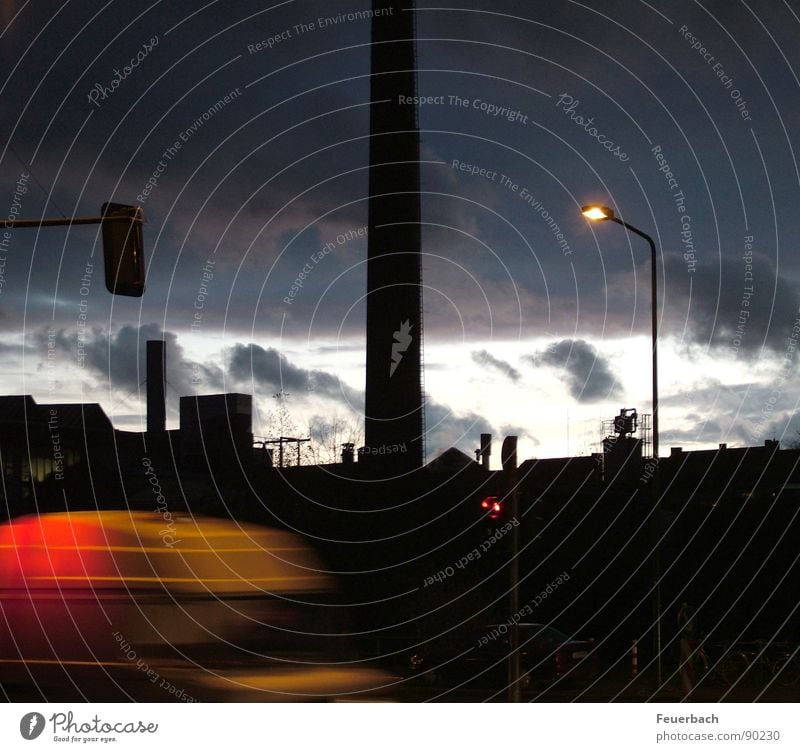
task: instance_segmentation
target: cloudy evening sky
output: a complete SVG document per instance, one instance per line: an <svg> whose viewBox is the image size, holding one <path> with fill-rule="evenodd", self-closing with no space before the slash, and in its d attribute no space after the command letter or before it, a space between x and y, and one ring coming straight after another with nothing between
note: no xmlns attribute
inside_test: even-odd
<svg viewBox="0 0 800 752"><path fill-rule="evenodd" d="M800 281L799 253L800 18L789 2L589 1L462 0L443 5L419 0L417 18L420 110L428 457L453 444L471 453L481 431L520 433L522 457L597 452L601 423L626 407L650 413L650 259L646 242L613 223L587 223L579 206L600 201L655 238L658 247L662 451L796 439ZM369 21L357 16L367 2L43 2L1 2L0 216L94 216L107 199L145 207L148 283L142 299L111 297L105 289L96 227L0 231L0 361L6 394L29 393L40 401L100 401L117 427L143 431L144 341L168 338L170 423L176 425L178 395L238 391L255 394L260 435L280 390L300 431L316 416L357 416L363 409L369 99Z"/></svg>

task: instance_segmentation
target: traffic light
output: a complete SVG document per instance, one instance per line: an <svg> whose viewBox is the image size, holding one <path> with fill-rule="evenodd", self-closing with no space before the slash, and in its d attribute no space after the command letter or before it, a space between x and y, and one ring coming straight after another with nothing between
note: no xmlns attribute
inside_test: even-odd
<svg viewBox="0 0 800 752"><path fill-rule="evenodd" d="M139 297L143 295L145 283L145 269L142 234L142 208L109 202L102 205L102 231L106 287L112 294Z"/></svg>
<svg viewBox="0 0 800 752"><path fill-rule="evenodd" d="M481 507L486 513L489 519L493 520L497 520L502 517L504 508L504 503L499 497L493 496L485 497L481 502Z"/></svg>
<svg viewBox="0 0 800 752"><path fill-rule="evenodd" d="M4 228L23 228L89 225L101 224L106 287L112 294L139 297L143 295L145 284L145 269L142 234L143 210L139 207L108 202L102 205L100 217L69 217L22 219L10 217L3 222Z"/></svg>

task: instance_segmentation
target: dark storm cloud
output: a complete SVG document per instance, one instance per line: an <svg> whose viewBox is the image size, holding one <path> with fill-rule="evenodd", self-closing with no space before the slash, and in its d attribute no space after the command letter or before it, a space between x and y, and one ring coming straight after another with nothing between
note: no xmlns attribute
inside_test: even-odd
<svg viewBox="0 0 800 752"><path fill-rule="evenodd" d="M492 434L495 440L496 452L499 456L499 445L503 437L510 435L524 437L536 444L540 443L523 428L505 425L500 427L492 425L490 421L474 412L458 413L447 405L428 398L426 402L425 413L428 457L432 458L451 447L455 447L471 456L480 443L480 434L485 433Z"/></svg>
<svg viewBox="0 0 800 752"><path fill-rule="evenodd" d="M0 354L5 355L18 355L24 352L31 352L35 349L29 346L12 343L0 342Z"/></svg>
<svg viewBox="0 0 800 752"><path fill-rule="evenodd" d="M143 390L146 379L146 344L148 340L164 340L166 344L166 378L168 385L179 396L194 394L202 387L218 390L223 386L222 372L215 365L196 363L187 359L175 333L166 331L156 324L147 324L138 327L126 325L113 334L98 326L87 331L79 339L75 332L59 329L48 337L48 330L39 330L36 335L37 342L43 348L47 348L50 341L56 357L76 362L88 369L96 377L104 380L114 388L128 392Z"/></svg>
<svg viewBox="0 0 800 752"><path fill-rule="evenodd" d="M780 440L782 448L795 449L800 449L800 414L795 413L782 420L777 421L766 428L763 438L767 439Z"/></svg>
<svg viewBox="0 0 800 752"><path fill-rule="evenodd" d="M503 437L510 436L525 437L528 441L532 442L538 446L541 442L529 433L527 429L521 426L506 424L500 427L499 435Z"/></svg>
<svg viewBox="0 0 800 752"><path fill-rule="evenodd" d="M427 434L427 449L429 456L433 457L450 448L455 447L471 455L473 450L479 446L480 433L492 433L492 427L488 420L472 412L457 414L447 405L428 399L425 405L425 418Z"/></svg>
<svg viewBox="0 0 800 752"><path fill-rule="evenodd" d="M325 371L304 369L293 364L281 353L273 348L265 349L255 344L237 344L230 348L228 364L230 376L239 383L249 383L269 387L278 391L294 391L298 397L303 393L310 394L314 393L350 405L357 406L364 400L359 392L351 388L334 375Z"/></svg>
<svg viewBox="0 0 800 752"><path fill-rule="evenodd" d="M680 445L680 442L697 442L706 444L724 441L723 440L724 433L721 425L716 420L705 420L699 419L692 427L685 429L671 429L660 432L660 439L664 445Z"/></svg>
<svg viewBox="0 0 800 752"><path fill-rule="evenodd" d="M513 382L518 382L521 377L521 373L509 363L493 356L486 350L472 351L471 356L473 362L482 367L486 366L497 370Z"/></svg>
<svg viewBox="0 0 800 752"><path fill-rule="evenodd" d="M620 390L606 358L599 354L594 346L582 340L565 339L549 345L546 349L524 358L536 367L544 366L562 370L569 392L578 402L587 403L617 397Z"/></svg>
<svg viewBox="0 0 800 752"><path fill-rule="evenodd" d="M659 400L662 408L674 414L677 409L684 413L672 421L676 427L664 429L664 444L685 442L712 444L723 442L736 446L758 446L768 439L791 439L800 421L796 388L779 377L770 383L742 383L727 385L718 380L708 379L688 389L666 395Z"/></svg>
<svg viewBox="0 0 800 752"><path fill-rule="evenodd" d="M691 289L686 285L670 286L670 330L676 332L687 331L690 341L698 344L749 354L755 354L766 348L779 355L786 353L788 340L797 319L800 300L800 287L777 269L769 257L757 251L745 251L736 256L726 256L718 263L700 263L691 278ZM679 254L665 254L664 258L667 280L686 276L686 264ZM686 322L679 318L682 314Z"/></svg>

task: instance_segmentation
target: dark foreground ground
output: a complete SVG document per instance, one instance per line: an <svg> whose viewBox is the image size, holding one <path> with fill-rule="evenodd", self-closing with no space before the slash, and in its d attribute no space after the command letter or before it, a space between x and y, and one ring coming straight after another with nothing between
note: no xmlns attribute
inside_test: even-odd
<svg viewBox="0 0 800 752"><path fill-rule="evenodd" d="M523 692L522 701L527 702L776 702L797 702L800 698L800 685L784 687L769 678L741 681L732 686L723 686L701 682L689 695L685 694L679 677L672 674L672 670L665 667L662 685L658 688L654 676L642 674L632 680L629 671L607 671L587 685L578 686L556 683L549 686L539 687ZM404 684L398 695L399 700L409 702L503 702L508 700L507 691L492 688L428 686L418 682Z"/></svg>

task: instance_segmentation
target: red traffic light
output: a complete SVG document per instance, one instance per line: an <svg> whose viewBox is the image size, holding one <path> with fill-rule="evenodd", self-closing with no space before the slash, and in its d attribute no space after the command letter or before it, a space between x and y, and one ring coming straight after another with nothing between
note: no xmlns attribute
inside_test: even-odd
<svg viewBox="0 0 800 752"><path fill-rule="evenodd" d="M482 509L486 510L488 517L493 520L497 520L502 516L503 510L503 502L498 497L492 496L484 498L481 502Z"/></svg>

